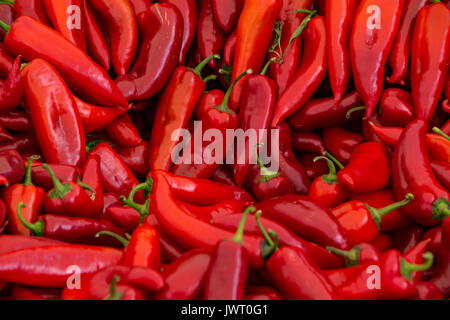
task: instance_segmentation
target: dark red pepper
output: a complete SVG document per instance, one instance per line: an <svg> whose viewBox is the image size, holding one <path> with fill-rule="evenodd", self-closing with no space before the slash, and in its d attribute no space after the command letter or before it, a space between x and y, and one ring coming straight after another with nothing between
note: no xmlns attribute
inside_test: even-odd
<svg viewBox="0 0 450 320"><path fill-rule="evenodd" d="M380 106L380 120L385 124L391 126L399 126L404 127L411 121L415 118L415 113L411 94L408 92L401 89L395 88L389 88L383 92L381 99Z"/></svg>
<svg viewBox="0 0 450 320"><path fill-rule="evenodd" d="M227 33L233 29L237 25L239 17L241 13L244 6L245 1L241 0L232 0L228 1L212 0L212 5L214 12L214 16L217 23L221 29Z"/></svg>
<svg viewBox="0 0 450 320"><path fill-rule="evenodd" d="M4 150L0 151L0 177L2 177L2 183L8 185L12 185L20 181L24 177L25 173L25 166L22 158L20 154L15 150L11 149L12 150Z"/></svg>
<svg viewBox="0 0 450 320"><path fill-rule="evenodd" d="M23 96L24 88L24 81L22 77L20 69L21 67L21 58L19 55L15 60L6 81L0 81L0 113L6 113L11 111L20 104Z"/></svg>
<svg viewBox="0 0 450 320"><path fill-rule="evenodd" d="M442 223L442 235L440 247L436 259L436 266L435 271L431 280L430 281L435 284L447 299L450 295L450 232L450 218L446 218Z"/></svg>
<svg viewBox="0 0 450 320"><path fill-rule="evenodd" d="M353 151L356 147L364 142L364 138L361 134L354 132L348 130L341 126L335 127L330 127L322 129L322 136L326 147L329 153L333 155L337 160L345 165L350 161L351 157Z"/></svg>
<svg viewBox="0 0 450 320"><path fill-rule="evenodd" d="M412 224L401 229L395 231L391 233L393 241L393 248L398 249L403 255L417 245L422 239L424 235L424 229L416 224Z"/></svg>

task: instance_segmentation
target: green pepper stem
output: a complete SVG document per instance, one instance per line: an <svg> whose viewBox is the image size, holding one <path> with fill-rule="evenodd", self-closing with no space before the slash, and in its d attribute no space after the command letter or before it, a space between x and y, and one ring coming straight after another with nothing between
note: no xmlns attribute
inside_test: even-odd
<svg viewBox="0 0 450 320"><path fill-rule="evenodd" d="M234 237L230 240L236 242L243 244L243 236L245 229L245 224L248 217L252 212L256 211L255 207L253 206L248 206L244 211L243 216L241 220L237 230Z"/></svg>
<svg viewBox="0 0 450 320"><path fill-rule="evenodd" d="M360 253L361 249L357 246L354 247L350 250L343 250L333 247L328 246L330 247L326 247L326 250L337 255L343 256L345 258L347 267L359 265Z"/></svg>
<svg viewBox="0 0 450 320"><path fill-rule="evenodd" d="M77 183L82 189L84 189L90 191L92 193L90 197L91 200L95 200L96 196L96 192L95 191L92 187L87 184L82 182L80 178L78 176Z"/></svg>
<svg viewBox="0 0 450 320"><path fill-rule="evenodd" d="M201 78L201 74L203 70L210 61L214 59L219 59L221 58L219 54L213 54L203 60L196 68L192 69L189 70L193 71L196 74Z"/></svg>
<svg viewBox="0 0 450 320"><path fill-rule="evenodd" d="M440 221L447 217L450 217L450 202L447 198L442 197L438 199L433 203L432 216L434 220Z"/></svg>
<svg viewBox="0 0 450 320"><path fill-rule="evenodd" d="M233 111L229 109L228 104L232 91L239 80L240 80L245 76L253 73L253 69L248 69L239 75L233 82L230 86L225 94L224 98L222 101L221 105L213 107L216 109L220 111L220 112L224 112L228 113L233 116L234 112Z"/></svg>
<svg viewBox="0 0 450 320"><path fill-rule="evenodd" d="M0 20L0 28L2 29L8 34L11 28L11 26Z"/></svg>
<svg viewBox="0 0 450 320"><path fill-rule="evenodd" d="M402 257L400 259L401 274L411 283L412 283L412 276L414 272L426 271L432 267L434 261L434 257L432 253L431 252L427 252L423 254L423 258L425 259L424 263L419 265L415 264L412 264L408 262Z"/></svg>
<svg viewBox="0 0 450 320"><path fill-rule="evenodd" d="M267 259L276 251L278 250L279 244L279 239L277 233L271 230L266 231L262 225L260 218L262 211L258 210L255 215L255 218L258 226L265 240L261 244L261 246L262 258L266 260ZM271 238L271 235L275 239L274 242Z"/></svg>
<svg viewBox="0 0 450 320"><path fill-rule="evenodd" d="M19 219L24 226L31 231L34 236L43 236L44 234L44 223L42 219L35 222L34 224L29 222L25 220L22 213L22 209L27 207L26 206L23 202L20 202L17 207L17 215Z"/></svg>
<svg viewBox="0 0 450 320"><path fill-rule="evenodd" d="M327 150L324 154L324 156L325 156L330 159L337 165L340 170L344 169L344 165L338 160L330 153Z"/></svg>
<svg viewBox="0 0 450 320"><path fill-rule="evenodd" d="M273 241L263 226L260 220L260 216L262 215L262 211L260 210L258 210L255 215L256 222L265 240L270 246L274 246L274 242Z"/></svg>
<svg viewBox="0 0 450 320"><path fill-rule="evenodd" d="M329 171L330 172L326 175L322 175L322 180L329 184L336 184L337 182L337 178L336 169L334 164L333 161L328 158L324 156L319 156L313 159L314 163L315 162L319 160L326 160L328 165Z"/></svg>
<svg viewBox="0 0 450 320"><path fill-rule="evenodd" d="M54 185L54 189L51 193L49 197L54 198L62 199L68 192L72 191L72 187L71 187L70 183L61 183L59 179L56 176L54 172L50 167L48 164L43 164L42 167L43 168L48 171Z"/></svg>
<svg viewBox="0 0 450 320"><path fill-rule="evenodd" d="M356 107L349 110L346 114L346 119L350 119L352 114L353 113L359 111L366 110L366 106L359 106L361 107Z"/></svg>
<svg viewBox="0 0 450 320"><path fill-rule="evenodd" d="M210 75L203 79L205 80L202 80L206 83L210 81L216 80L217 78L217 76L213 74Z"/></svg>
<svg viewBox="0 0 450 320"><path fill-rule="evenodd" d="M122 300L123 296L123 292L118 292L116 286L117 286L117 282L120 281L120 276L116 275L114 275L111 280L110 287L110 293L106 298L105 296L104 300Z"/></svg>
<svg viewBox="0 0 450 320"><path fill-rule="evenodd" d="M271 64L276 62L278 58L274 57L270 59L269 59L263 68L260 74L262 75L266 75L267 71Z"/></svg>
<svg viewBox="0 0 450 320"><path fill-rule="evenodd" d="M414 200L414 195L410 193L406 194L406 195L404 200L397 202L387 206L384 208L380 209L376 209L366 204L366 208L370 211L371 215L378 227L380 227L381 222L382 218L391 212L400 208L408 204Z"/></svg>
<svg viewBox="0 0 450 320"><path fill-rule="evenodd" d="M41 157L38 155L33 155L28 159L27 164L25 175L24 186L33 186L31 173L32 169L32 165L33 161L38 159Z"/></svg>
<svg viewBox="0 0 450 320"><path fill-rule="evenodd" d="M450 141L450 136L446 134L440 129L436 127L432 127L434 128L432 129L434 133L441 135L441 136Z"/></svg>
<svg viewBox="0 0 450 320"><path fill-rule="evenodd" d="M13 6L14 6L14 2L16 1L13 0L1 0L0 3L1 4L7 4Z"/></svg>
<svg viewBox="0 0 450 320"><path fill-rule="evenodd" d="M112 237L117 240L125 247L127 247L129 243L129 240L113 232L105 230L106 231L101 231L96 234L95 237L97 238L101 236L102 235L107 235Z"/></svg>
<svg viewBox="0 0 450 320"><path fill-rule="evenodd" d="M88 153L92 151L98 144L105 142L104 140L93 140L95 141L91 141L87 143L86 144L86 153Z"/></svg>
<svg viewBox="0 0 450 320"><path fill-rule="evenodd" d="M140 223L142 224L146 216L148 216L149 212L150 199L147 199L144 204L139 204L134 201L134 198L137 192L142 190L147 197L151 193L153 185L153 181L150 175L146 181L146 182L142 183L138 185L132 190L127 198L123 196L120 197L121 201L126 205L134 209L141 215L141 219Z"/></svg>
<svg viewBox="0 0 450 320"><path fill-rule="evenodd" d="M261 177L258 181L258 183L264 182L268 182L272 179L279 176L281 174L278 172L276 172L268 170L264 165L261 160L258 153L258 147L264 145L263 143L259 143L257 144L256 144L254 149L255 155L256 160L261 172Z"/></svg>

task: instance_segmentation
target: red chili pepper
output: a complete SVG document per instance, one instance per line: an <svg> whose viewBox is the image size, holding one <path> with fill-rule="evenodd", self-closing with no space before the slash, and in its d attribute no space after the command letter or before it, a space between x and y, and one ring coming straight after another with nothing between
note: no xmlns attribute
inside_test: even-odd
<svg viewBox="0 0 450 320"><path fill-rule="evenodd" d="M116 73L119 75L126 75L136 56L138 36L137 24L135 14L132 6L129 1L111 0L90 0L89 3L94 11L105 21L111 48L112 64Z"/></svg>
<svg viewBox="0 0 450 320"><path fill-rule="evenodd" d="M352 153L349 164L337 174L337 180L340 186L344 189L353 192L372 192L384 189L389 183L391 176L391 167L390 156L386 148L382 143L376 142L368 142L356 146Z"/></svg>
<svg viewBox="0 0 450 320"><path fill-rule="evenodd" d="M326 148L324 143L321 137L313 132L293 132L292 137L292 146L295 151L315 153L321 154L325 154Z"/></svg>
<svg viewBox="0 0 450 320"><path fill-rule="evenodd" d="M72 274L69 267L75 265L79 267L82 274L91 273L111 265L117 264L121 258L122 252L119 250L111 248L79 245L56 245L50 246L31 248L26 248L3 254L0 257L0 280L31 286L50 288L64 288L67 284L67 278Z"/></svg>
<svg viewBox="0 0 450 320"><path fill-rule="evenodd" d="M407 194L404 200L396 203L394 203L381 209L376 209L367 205L362 202L354 200L344 203L333 209L331 211L338 221L341 228L345 231L349 245L355 245L364 242L370 242L376 238L380 231L380 223L383 217L390 213L392 211L400 208L411 202L415 197L411 194Z"/></svg>
<svg viewBox="0 0 450 320"><path fill-rule="evenodd" d="M7 3L14 6L14 10L17 17L24 16L29 16L46 25L51 25L47 17L44 6L42 0L18 0L10 1L4 0L1 2Z"/></svg>
<svg viewBox="0 0 450 320"><path fill-rule="evenodd" d="M440 185L433 173L426 151L426 140L425 136L427 124L424 120L415 120L408 125L404 130L396 147L392 163L393 165L393 186L397 200L409 192L413 193L415 197L414 201L402 209L402 212L410 218L423 225L430 226L436 225L446 216L450 215L449 202L450 196L449 192Z"/></svg>
<svg viewBox="0 0 450 320"><path fill-rule="evenodd" d="M336 105L340 103L346 91L351 75L350 46L351 28L352 30L354 16L359 3L359 1L353 0L339 0L337 1L326 1L325 15L326 19L327 45L329 49L328 60L330 82L334 95L334 100Z"/></svg>
<svg viewBox="0 0 450 320"><path fill-rule="evenodd" d="M110 70L111 55L109 47L104 35L94 14L92 11L91 6L87 0L83 0L84 15L85 19L86 37L86 41L87 51L92 58L94 60L101 66L106 70Z"/></svg>
<svg viewBox="0 0 450 320"><path fill-rule="evenodd" d="M149 171L149 164L148 160L149 150L149 141L143 141L134 147L126 148L117 147L115 150L120 157L126 164L128 167L138 178L143 179L145 178Z"/></svg>
<svg viewBox="0 0 450 320"><path fill-rule="evenodd" d="M352 195L352 200L356 200L365 203L370 206L376 209L381 209L395 202L395 197L392 189L385 190L367 193L356 193ZM395 210L384 216L381 221L380 228L381 231L390 231L397 230L406 226L410 224L411 220L404 215L402 213L400 210Z"/></svg>
<svg viewBox="0 0 450 320"><path fill-rule="evenodd" d="M310 9L312 0L288 0L283 2L278 18L278 23L275 27L277 35L276 40L273 47L268 50L270 51L269 58L277 58L277 63L272 63L270 67L272 79L278 84L278 94L281 95L292 81L299 66L301 61L302 51L302 42L301 38L297 36L298 29L306 17L306 13L300 13L295 10L306 10Z"/></svg>
<svg viewBox="0 0 450 320"><path fill-rule="evenodd" d="M19 105L22 99L23 94L24 90L24 81L21 75L20 69L21 65L21 58L19 55L15 60L12 67L7 79L5 82L1 81L0 84L0 112L3 113L9 112Z"/></svg>
<svg viewBox="0 0 450 320"><path fill-rule="evenodd" d="M437 287L436 285L431 282L419 282L416 286L416 295L415 295L413 300L443 300L443 296L441 292Z"/></svg>
<svg viewBox="0 0 450 320"><path fill-rule="evenodd" d="M419 12L413 33L411 59L411 83L413 100L416 111L416 118L427 121L430 120L436 109L448 74L450 58L450 10L442 3L438 2L426 6ZM435 32L435 30L440 30L440 32Z"/></svg>
<svg viewBox="0 0 450 320"><path fill-rule="evenodd" d="M188 122L201 95L205 89L205 83L201 76L201 72L209 61L220 56L214 55L207 58L194 69L183 67L178 67L172 76L162 95L158 105L154 125L152 131L152 137L150 141L150 148L149 161L151 170L161 169L169 171L173 163L172 154L177 144L177 141L172 141L171 137L174 130L186 128Z"/></svg>
<svg viewBox="0 0 450 320"><path fill-rule="evenodd" d="M343 268L344 269L323 270L323 272L326 276L330 283L336 288L337 288L343 285L348 282L358 274L364 266L360 265L355 266Z"/></svg>
<svg viewBox="0 0 450 320"><path fill-rule="evenodd" d="M29 248L43 247L45 246L64 245L64 242L52 239L36 237L25 236L19 235L13 235L7 234L9 235L0 235L0 255L14 251Z"/></svg>
<svg viewBox="0 0 450 320"><path fill-rule="evenodd" d="M3 43L0 46L0 77L4 79L6 79L11 69L14 61L14 58L5 51Z"/></svg>
<svg viewBox="0 0 450 320"><path fill-rule="evenodd" d="M242 300L244 296L248 270L248 254L243 242L243 237L246 220L250 213L255 211L255 207L251 206L244 211L238 228L233 238L221 240L215 247L212 256L208 271L205 278L205 286L203 296L204 300Z"/></svg>
<svg viewBox="0 0 450 320"><path fill-rule="evenodd" d="M21 156L17 151L13 150L2 150L0 153L0 175L5 180L2 182L6 182L6 185L12 185L20 181L24 177L25 173L25 166L23 160Z"/></svg>
<svg viewBox="0 0 450 320"><path fill-rule="evenodd" d="M61 294L59 290L51 289L46 289L28 288L14 285L11 290L12 298L15 300L22 300L20 301L29 300L61 300Z"/></svg>
<svg viewBox="0 0 450 320"><path fill-rule="evenodd" d="M450 190L450 162L434 161L430 163L432 164L431 165L433 172L437 179L440 184L448 190Z"/></svg>
<svg viewBox="0 0 450 320"><path fill-rule="evenodd" d="M36 136L34 132L29 132L31 133L26 133L18 134L14 136L14 141L10 142L7 142L0 144L0 153L6 151L11 151L9 150L17 151L22 153L37 154L41 153L38 140L37 142Z"/></svg>
<svg viewBox="0 0 450 320"><path fill-rule="evenodd" d="M393 248L397 249L403 254L407 252L418 244L422 239L424 235L424 229L418 225L413 224L397 230L392 233L393 244Z"/></svg>
<svg viewBox="0 0 450 320"><path fill-rule="evenodd" d="M380 260L382 254L376 247L371 244L363 242L353 247L349 250L343 250L332 247L327 247L328 251L333 253L344 258L347 267L357 266L365 264L369 262L376 262Z"/></svg>
<svg viewBox="0 0 450 320"><path fill-rule="evenodd" d="M19 203L26 203L26 210L23 210L23 215L26 220L33 220L42 213L45 191L41 188L33 185L31 175L32 161L36 159L35 157L31 157L28 161L25 177L25 180L23 184L16 184L2 190L2 197L5 201L7 206L8 220L8 232L15 234L30 235L30 231L25 227L22 224L17 214L17 207Z"/></svg>
<svg viewBox="0 0 450 320"><path fill-rule="evenodd" d="M80 48L81 50L86 51L86 30L84 22L84 8L81 0L64 0L60 1L42 0L46 12L54 28L68 40Z"/></svg>
<svg viewBox="0 0 450 320"><path fill-rule="evenodd" d="M116 119L107 126L105 128L105 132L111 139L114 143L120 146L125 147L134 147L138 145L143 141L139 134L138 130L132 121L128 114L124 114Z"/></svg>
<svg viewBox="0 0 450 320"><path fill-rule="evenodd" d="M119 77L115 80L116 84L128 100L144 100L153 96L157 93L165 86L177 64L178 59L181 46L183 20L179 11L173 4L153 4L150 11L141 14L138 18L138 22L140 31L143 35L143 43L135 63L131 71L126 75Z"/></svg>
<svg viewBox="0 0 450 320"><path fill-rule="evenodd" d="M379 233L377 237L373 240L370 243L376 247L376 248L382 252L385 252L392 248L392 239L388 234L384 233Z"/></svg>
<svg viewBox="0 0 450 320"><path fill-rule="evenodd" d="M40 59L36 59L25 67L24 71L25 87L24 96L36 133L41 148L47 161L51 163L73 165L80 166L84 161L86 151L85 146L85 138L80 118L76 110L76 106L71 93L61 77L51 65ZM55 126L55 122L61 125Z"/></svg>
<svg viewBox="0 0 450 320"><path fill-rule="evenodd" d="M210 178L213 181L232 186L236 186L233 175L232 171L228 169L225 165L222 165L217 168L214 172Z"/></svg>
<svg viewBox="0 0 450 320"><path fill-rule="evenodd" d="M275 127L285 119L290 116L306 104L313 94L319 87L326 75L327 71L327 63L326 38L325 21L323 17L314 17L308 24L303 33L303 39L304 43L308 43L303 54L302 62L292 81L280 97L276 105L272 121L272 127Z"/></svg>
<svg viewBox="0 0 450 320"><path fill-rule="evenodd" d="M231 0L226 2L218 0L212 0L212 5L214 12L214 16L217 23L221 29L227 33L229 32L237 25L239 18L244 6L244 0Z"/></svg>
<svg viewBox="0 0 450 320"><path fill-rule="evenodd" d="M350 47L353 76L355 81L355 85L358 92L367 107L366 112L366 117L369 118L373 113L380 99L383 88L385 65L395 37L401 21L403 10L405 0L393 0L386 6L384 1L376 0L363 0L360 4L357 10L354 21Z"/></svg>
<svg viewBox="0 0 450 320"><path fill-rule="evenodd" d="M410 93L401 89L395 88L389 88L383 92L381 99L380 106L380 120L387 125L394 126L399 126L403 127L407 125L410 121L414 120L415 116L414 108L413 106L412 97Z"/></svg>
<svg viewBox="0 0 450 320"><path fill-rule="evenodd" d="M330 154L336 157L338 161L343 163L344 165L348 164L351 159L351 155L356 147L364 142L364 138L361 134L350 131L340 126L332 127L324 128L322 132L323 139L326 147Z"/></svg>
<svg viewBox="0 0 450 320"><path fill-rule="evenodd" d="M266 56L269 47L274 26L282 6L282 0L251 0L245 2L243 10L240 16L237 28L237 37L235 55L232 76L232 82L245 70L252 69L255 73L259 73L264 64L264 60ZM231 98L231 103L234 110L238 109L241 96L241 92L243 88L243 83L234 88Z"/></svg>
<svg viewBox="0 0 450 320"><path fill-rule="evenodd" d="M343 249L348 249L347 237L335 218L327 208L305 196L293 195L285 195L285 196L269 199L261 202L256 205L257 210L261 210L267 218L271 219L285 226L291 230L297 235L301 237L319 244L333 246Z"/></svg>
<svg viewBox="0 0 450 320"><path fill-rule="evenodd" d="M128 104L119 90L112 81L106 71L93 62L85 53L65 39L55 31L49 28L27 16L21 16L10 26L0 24L0 26L9 31L4 40L6 50L10 53L16 55L21 54L25 60L30 61L37 58L41 58L47 61L58 70L74 91L87 98L99 104L111 106L125 106ZM64 55L59 53L64 51Z"/></svg>
<svg viewBox="0 0 450 320"><path fill-rule="evenodd" d="M328 165L329 171L328 175L323 175L315 179L312 184L308 194L309 197L319 203L328 208L334 207L344 202L349 198L350 194L340 186L337 182L337 178L336 169L334 163L329 158L325 157L318 157L314 159L314 161L321 160L326 160Z"/></svg>
<svg viewBox="0 0 450 320"><path fill-rule="evenodd" d="M237 41L237 31L235 28L229 36L224 46L223 53L223 60L226 66L232 66L233 64L235 54L235 50Z"/></svg>
<svg viewBox="0 0 450 320"><path fill-rule="evenodd" d="M314 162L314 159L322 155L318 154L306 153L302 153L297 156L298 160L304 169L307 175L312 181L317 178L328 173L329 169L326 163L324 162Z"/></svg>
<svg viewBox="0 0 450 320"><path fill-rule="evenodd" d="M435 284L447 299L450 295L450 283L449 279L450 271L450 219L446 218L442 223L442 238L439 250L437 254L436 261L436 266L435 271L431 280L430 281Z"/></svg>
<svg viewBox="0 0 450 320"><path fill-rule="evenodd" d="M101 171L100 164L101 166L101 161L100 157L94 154L90 154L83 166L82 172L81 185L87 185L94 191L90 191L91 199L89 208L82 211L84 211L82 215L93 218L98 217L102 214L103 208L103 191Z"/></svg>
<svg viewBox="0 0 450 320"><path fill-rule="evenodd" d="M136 16L137 16L142 13L145 12L150 9L151 5L154 2L151 0L129 0L129 1L133 8Z"/></svg>
<svg viewBox="0 0 450 320"><path fill-rule="evenodd" d="M198 299L201 297L204 284L204 279L208 269L211 259L211 255L209 251L201 249L197 249L186 253L164 269L162 273L166 284L165 288L155 296L156 299L161 300L183 300Z"/></svg>
<svg viewBox="0 0 450 320"><path fill-rule="evenodd" d="M53 188L53 182L50 175L47 170L42 167L42 163L33 162L31 173L31 177L35 185L41 187L45 190L49 190ZM78 177L79 177L80 171L78 167L66 165L61 165L49 164L50 167L54 172L56 176L60 181L71 182L76 182Z"/></svg>
<svg viewBox="0 0 450 320"><path fill-rule="evenodd" d="M16 109L16 110L6 113L0 115L0 125L5 129L22 132L28 132L33 131L33 125L29 116L24 110Z"/></svg>
<svg viewBox="0 0 450 320"><path fill-rule="evenodd" d="M270 287L262 286L247 286L245 293L245 300L255 300L259 301L264 300L282 300L282 298L278 292L278 291Z"/></svg>

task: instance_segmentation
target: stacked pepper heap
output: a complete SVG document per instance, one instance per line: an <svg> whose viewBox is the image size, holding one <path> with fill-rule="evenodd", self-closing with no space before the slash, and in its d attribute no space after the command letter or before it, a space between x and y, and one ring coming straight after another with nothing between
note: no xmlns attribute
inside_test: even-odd
<svg viewBox="0 0 450 320"><path fill-rule="evenodd" d="M432 0L160 0L0 0L0 298L5 299L99 299L114 300L171 299L264 300L297 299L450 299L450 71L450 1ZM229 131L257 133L240 145L226 140L211 153L212 137L197 141L207 130L225 138ZM172 136L183 129L183 145ZM272 162L265 161L264 150L271 150ZM193 161L174 161L191 154Z"/></svg>

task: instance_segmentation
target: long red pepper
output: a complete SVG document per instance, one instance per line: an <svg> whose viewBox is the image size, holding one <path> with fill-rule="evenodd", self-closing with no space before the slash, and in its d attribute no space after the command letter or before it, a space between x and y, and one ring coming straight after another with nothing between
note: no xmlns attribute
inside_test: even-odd
<svg viewBox="0 0 450 320"><path fill-rule="evenodd" d="M358 8L355 17L351 39L351 57L353 76L355 81L355 85L359 94L367 107L366 112L367 119L372 115L378 103L382 93L386 62L401 20L405 0L395 0L387 2L383 0L362 0Z"/></svg>
<svg viewBox="0 0 450 320"><path fill-rule="evenodd" d="M15 55L22 55L25 60L30 61L37 58L41 58L47 61L58 70L73 90L83 96L101 105L116 106L127 106L128 103L114 83L112 81L106 71L99 66L82 51L55 31L27 16L22 16L15 20L11 27L3 25L4 28L9 30L7 35L4 40L5 47L8 52Z"/></svg>
<svg viewBox="0 0 450 320"><path fill-rule="evenodd" d="M3 44L1 47L0 45L0 77L4 79L6 79L12 67L13 61L14 63L14 58L5 51L4 46Z"/></svg>
<svg viewBox="0 0 450 320"><path fill-rule="evenodd" d="M28 132L33 131L33 125L29 116L24 110L17 109L5 114L0 114L0 125L3 129L7 129L20 132Z"/></svg>
<svg viewBox="0 0 450 320"><path fill-rule="evenodd" d="M76 106L69 89L61 77L52 66L45 61L40 59L36 59L25 67L23 71L23 75L25 79L25 84L24 97L29 111L41 149L47 161L51 163L74 165L79 166L84 162L86 150L85 147L85 139L80 117L76 109Z"/></svg>
<svg viewBox="0 0 450 320"><path fill-rule="evenodd" d="M244 296L248 270L248 262L247 251L243 243L243 237L246 219L250 213L256 211L253 206L247 208L244 212L239 226L234 237L230 239L224 239L217 244L213 253L208 272L205 279L205 285L203 298L207 300L242 300Z"/></svg>
<svg viewBox="0 0 450 320"><path fill-rule="evenodd" d="M389 64L392 68L393 74L386 79L390 84L398 83L405 86L405 77L408 67L410 58L413 32L417 16L420 10L427 4L428 0L406 0L400 25L389 56L388 61Z"/></svg>
<svg viewBox="0 0 450 320"><path fill-rule="evenodd" d="M183 24L182 16L177 8L171 4L152 4L150 10L138 16L139 29L143 35L143 43L140 51L131 71L126 75L117 78L115 81L117 85L128 100L144 100L151 97L157 93L165 86L177 64L179 54L181 46L182 36L181 32Z"/></svg>
<svg viewBox="0 0 450 320"><path fill-rule="evenodd" d="M308 24L303 33L303 41L308 44L305 48L303 55L301 64L290 84L280 97L276 105L272 121L272 127L276 127L285 119L305 105L319 87L326 75L327 69L326 38L325 21L323 17L314 17Z"/></svg>
<svg viewBox="0 0 450 320"><path fill-rule="evenodd" d="M186 128L188 122L201 95L205 89L205 83L201 76L201 72L208 62L213 59L217 58L220 56L214 55L207 58L194 69L183 67L178 67L173 74L162 95L158 104L150 145L149 161L151 170L161 169L169 171L173 164L173 154L174 148L177 144L177 141L172 141L172 135L174 130Z"/></svg>
<svg viewBox="0 0 450 320"><path fill-rule="evenodd" d="M9 234L5 235L0 235L0 255L14 251L23 249L27 248L31 248L47 246L58 245L63 245L64 242L52 239L38 237L34 237L19 235L12 235Z"/></svg>
<svg viewBox="0 0 450 320"><path fill-rule="evenodd" d="M244 6L244 0L232 0L228 1L212 0L212 5L214 12L214 17L221 29L227 33L229 32L237 25L239 18Z"/></svg>
<svg viewBox="0 0 450 320"><path fill-rule="evenodd" d="M80 48L81 50L86 51L86 27L84 21L84 9L82 0L62 0L58 1L46 0L42 0L45 10L55 30L62 34L65 38Z"/></svg>
<svg viewBox="0 0 450 320"><path fill-rule="evenodd" d="M412 93L417 119L429 121L437 107L441 92L444 86L449 69L450 59L450 9L446 7L443 3L439 2L424 7L418 14L412 41L411 64L411 81ZM435 30L440 30L440 32L435 32Z"/></svg>
<svg viewBox="0 0 450 320"><path fill-rule="evenodd" d="M359 1L355 0L339 0L335 1L326 1L326 13L325 15L326 23L328 54L328 65L330 82L334 95L335 104L338 104L342 99L344 95L351 77L350 44L351 31L353 24L353 20Z"/></svg>
<svg viewBox="0 0 450 320"><path fill-rule="evenodd" d="M0 112L3 113L9 112L19 105L22 99L24 90L24 81L20 71L21 63L21 58L19 55L15 60L6 81L1 83L0 94Z"/></svg>
<svg viewBox="0 0 450 320"><path fill-rule="evenodd" d="M17 17L24 16L29 16L46 25L51 25L46 13L42 0L11 0L13 1L4 0L3 2L10 4L12 3L14 7Z"/></svg>
<svg viewBox="0 0 450 320"><path fill-rule="evenodd" d="M415 120L408 125L404 130L396 147L392 163L393 173L393 183L395 194L397 199L401 199L405 194L409 192L415 195L414 201L402 209L402 212L415 221L426 226L432 226L436 225L446 216L450 215L450 193L440 185L433 173L426 150L426 140L425 136L427 128L427 123L422 120Z"/></svg>
<svg viewBox="0 0 450 320"><path fill-rule="evenodd" d="M233 65L232 80L233 81L246 70L251 69L258 74L263 66L267 51L269 47L274 26L282 5L282 0L250 0L245 2L243 10L240 16L237 28L237 38L234 63ZM231 99L231 103L234 110L238 109L243 83L234 88Z"/></svg>

